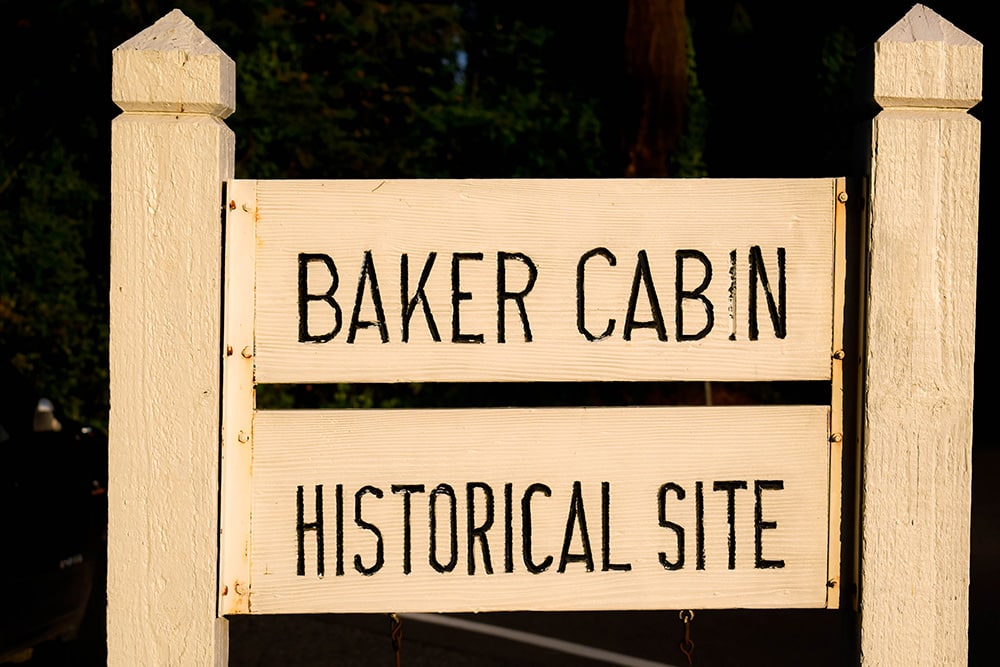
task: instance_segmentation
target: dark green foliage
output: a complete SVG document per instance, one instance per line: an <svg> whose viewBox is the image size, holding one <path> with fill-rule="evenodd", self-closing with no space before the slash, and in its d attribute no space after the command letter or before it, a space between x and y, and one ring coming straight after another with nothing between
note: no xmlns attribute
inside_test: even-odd
<svg viewBox="0 0 1000 667"><path fill-rule="evenodd" d="M5 63L5 100L0 106L0 287L0 352L37 385L35 389L72 417L97 425L103 422L107 403L107 290L108 162L106 112L111 110L106 88L95 85L100 52L110 48L100 32L86 26L103 12L100 2L66 2L42 3L10 2L0 7L0 52Z"/></svg>
<svg viewBox="0 0 1000 667"><path fill-rule="evenodd" d="M694 44L689 22L686 26L687 38L686 44L688 80L688 91L684 133L680 139L677 150L671 159L670 173L682 178L708 177L708 168L706 162L705 151L708 129L708 119L707 100L699 82Z"/></svg>
<svg viewBox="0 0 1000 667"><path fill-rule="evenodd" d="M357 0L336 2L305 2L288 7L271 2L218 2L209 10L198 4L180 7L237 62L237 113L227 121L237 135L237 177L278 178L390 178L595 176L608 173L595 97L552 75L551 64L545 61L556 27L517 19L505 24L498 18L472 20L460 2L377 2Z"/></svg>
<svg viewBox="0 0 1000 667"><path fill-rule="evenodd" d="M94 278L87 251L91 246L91 222L99 212L99 195L81 173L74 158L58 140L52 139L49 147L17 165L3 165L7 185L2 194L4 205L0 210L0 341L11 349L11 359L27 376L46 381L36 389L74 417L82 417L87 396L102 397L107 379L106 360L107 333L103 308L105 277ZM92 418L95 405L85 405Z"/></svg>

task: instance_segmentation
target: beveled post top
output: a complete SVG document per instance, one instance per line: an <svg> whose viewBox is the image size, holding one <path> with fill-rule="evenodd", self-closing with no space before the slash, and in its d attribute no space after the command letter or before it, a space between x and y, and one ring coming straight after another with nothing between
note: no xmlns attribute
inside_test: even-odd
<svg viewBox="0 0 1000 667"><path fill-rule="evenodd" d="M235 109L235 63L186 16L177 8L113 50L112 99L125 112L147 112L207 114L226 119Z"/></svg>
<svg viewBox="0 0 1000 667"><path fill-rule="evenodd" d="M969 109L982 100L982 44L957 28L928 7L918 4L874 43L874 99L882 108L936 108Z"/></svg>

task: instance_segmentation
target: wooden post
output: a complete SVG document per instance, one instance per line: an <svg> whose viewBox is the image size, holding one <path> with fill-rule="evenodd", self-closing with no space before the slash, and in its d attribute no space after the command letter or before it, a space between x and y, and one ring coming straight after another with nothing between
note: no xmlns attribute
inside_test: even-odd
<svg viewBox="0 0 1000 667"><path fill-rule="evenodd" d="M112 99L124 112L112 121L110 350L108 644L108 665L226 665L228 636L225 620L216 618L218 542L222 248L221 211L223 182L234 174L234 136L221 120L233 112L235 101L235 63L176 9L113 51Z"/></svg>
<svg viewBox="0 0 1000 667"><path fill-rule="evenodd" d="M874 49L874 99L883 109L874 120L870 168L867 254L866 345L863 398L861 495L860 650L864 664L932 665L967 664L971 490L971 452L980 138L979 122L965 112L981 99L982 45L927 8L918 4L876 42Z"/></svg>

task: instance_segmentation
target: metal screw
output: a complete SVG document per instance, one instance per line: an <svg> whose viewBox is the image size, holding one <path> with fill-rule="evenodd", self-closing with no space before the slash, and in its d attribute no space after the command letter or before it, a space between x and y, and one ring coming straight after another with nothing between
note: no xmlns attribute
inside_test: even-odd
<svg viewBox="0 0 1000 667"><path fill-rule="evenodd" d="M249 441L249 435L247 435L244 431L240 431L238 435L238 441L242 443L245 443Z"/></svg>
<svg viewBox="0 0 1000 667"><path fill-rule="evenodd" d="M845 192L840 192L837 197L838 201L841 203L846 203L848 200L848 194Z"/></svg>
<svg viewBox="0 0 1000 667"><path fill-rule="evenodd" d="M249 359L251 358L253 354L250 346L246 346L242 349L241 354L244 358Z"/></svg>
<svg viewBox="0 0 1000 667"><path fill-rule="evenodd" d="M245 212L250 212L251 210L249 206L249 205L244 203L242 206L242 210Z"/></svg>
<svg viewBox="0 0 1000 667"><path fill-rule="evenodd" d="M236 594L241 596L245 594L245 588L241 582L236 582L234 587L235 589Z"/></svg>
<svg viewBox="0 0 1000 667"><path fill-rule="evenodd" d="M844 359L846 355L844 350L838 350L833 353L833 358L838 360L842 360Z"/></svg>
<svg viewBox="0 0 1000 667"><path fill-rule="evenodd" d="M838 433L835 433L831 436L830 440L835 443L843 441L842 440L842 434Z"/></svg>

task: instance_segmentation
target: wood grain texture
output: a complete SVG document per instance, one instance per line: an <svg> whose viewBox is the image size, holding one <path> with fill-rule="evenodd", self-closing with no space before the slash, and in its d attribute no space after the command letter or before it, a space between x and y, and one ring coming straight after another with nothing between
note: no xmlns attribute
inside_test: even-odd
<svg viewBox="0 0 1000 667"><path fill-rule="evenodd" d="M831 584L828 589L828 607L839 607L842 590L841 550L843 541L843 502L845 414L845 401L857 398L845 391L844 372L845 349L845 318L850 308L847 302L846 286L847 278L847 256L848 220L846 206L840 205L836 211L834 252L833 341L834 353L831 360L830 465L830 513L829 536L831 556L828 566L828 577ZM843 193L846 205L846 179L838 179L838 190Z"/></svg>
<svg viewBox="0 0 1000 667"><path fill-rule="evenodd" d="M222 393L221 463L222 469L220 499L221 520L218 588L219 615L245 612L248 605L250 518L249 496L250 492L251 449L250 442L255 401L255 388L253 380L253 324L255 239L253 215L250 211L227 203L226 207L223 338L224 345ZM253 182L241 182L229 186L226 194L230 202L254 194L242 192Z"/></svg>
<svg viewBox="0 0 1000 667"><path fill-rule="evenodd" d="M829 465L829 408L821 406L765 406L757 407L438 410L260 411L255 416L254 441L251 613L629 609L823 607L827 604ZM494 494L494 521L484 534L490 548L493 574L486 574L481 540L473 539L475 574L469 574L468 527L486 524L486 490L475 490L473 522L468 521L467 483L487 484ZM317 576L317 531L303 531L303 576L298 576L297 489L303 487L303 524L316 522L316 485L322 485L324 577ZM441 483L454 488L457 528L454 570L439 573L432 565L431 551L442 565L450 561L450 495L436 495L437 547L430 546L430 498ZM660 551L673 563L679 556L676 531L660 526L658 491L668 481L683 487L684 500L674 490L666 494L665 516L685 529L684 567L670 571L659 562ZM775 524L761 529L761 559L784 561L784 567L758 568L755 551L755 480L782 481L783 488L761 487L761 521ZM384 565L367 576L354 567L374 568L377 559L374 532L355 523L356 493L367 486L381 490L362 494L360 517L380 531L384 544ZM585 516L594 569L578 558L560 566L568 524L573 527L568 554L585 555L579 515ZM424 492L411 492L410 573L406 573L404 494L392 485L424 485ZM531 548L524 558L522 503L526 488L544 483L552 493L529 494ZM512 571L506 572L504 484L512 486ZM703 481L704 568L697 568L696 484ZM734 567L729 569L728 491L715 483L746 482L746 488L733 487ZM602 570L603 535L608 535L608 563L630 565L631 570ZM337 506L343 516L342 575L338 575ZM578 520L571 518L574 482L581 483ZM608 482L607 529L602 526L602 482ZM540 563L550 555L553 561L543 572L530 573L527 562ZM337 502L336 485L343 485L343 505Z"/></svg>
<svg viewBox="0 0 1000 667"><path fill-rule="evenodd" d="M865 664L955 665L967 662L973 368L974 362L980 123L963 111L969 104L964 94L944 108L928 108L943 102L936 94L929 103L887 107L874 119L868 233L868 277L863 435L861 575L861 652ZM890 86L888 90L968 90L977 100L981 66L970 54L982 48L967 38L955 39L956 28L920 5L906 17L934 24L921 32L890 30L879 43L890 42L893 61L881 63L894 75L923 79L929 83Z"/></svg>
<svg viewBox="0 0 1000 667"><path fill-rule="evenodd" d="M258 255L255 374L258 382L330 382L586 380L748 380L829 379L832 330L833 236L837 183L834 179L794 180L623 180L607 181L258 181ZM341 311L342 327L329 343L299 342L297 274L300 253L326 254L335 262L339 283L333 296ZM528 343L515 301L505 301L505 343L498 343L498 252L526 254L537 268L537 279L523 301L532 339ZM774 296L777 301L778 247L786 252L786 337L775 334L760 281L757 288L758 340L750 340L750 248L757 246ZM426 296L441 342L433 340L422 303L413 306L409 342L402 342L401 254L408 254L408 296L414 297L418 280L430 252L438 253L426 280ZM482 335L482 344L454 344L452 253L482 253L482 259L459 259L459 290L468 295L458 302L460 335ZM578 328L577 266L582 255L598 247L615 256L594 256L585 264L583 327L597 338L615 321L609 336L590 342ZM315 298L310 304L309 329L312 335L334 330L335 316L331 305ZM530 271L522 260L505 261L507 291L515 292L528 286ZM712 266L712 278L703 292L698 291L706 273L702 260L684 259L681 290L677 289L677 251L698 250ZM384 312L385 336L374 323L378 318L364 256L370 250ZM332 284L330 271L316 262L309 273L308 293L322 295ZM706 300L712 303L714 327L700 340L679 340L678 331L695 335L707 325ZM654 322L650 284L663 316L665 342L650 323ZM635 283L640 251L644 251L650 271ZM362 294L353 343L348 343L358 293ZM635 302L631 337L625 338L631 294ZM678 294L684 319L683 330L676 324Z"/></svg>
<svg viewBox="0 0 1000 667"><path fill-rule="evenodd" d="M924 5L917 4L874 44L874 99L883 108L899 107L969 109L982 100L982 44Z"/></svg>
<svg viewBox="0 0 1000 667"><path fill-rule="evenodd" d="M107 615L108 665L127 667L138 665L226 665L226 620L217 618L220 371L222 312L220 206L223 182L233 174L234 135L217 116L206 113L146 113L149 99L169 100L174 92L186 86L215 92L215 100L199 99L219 115L228 115L233 92L220 90L219 70L227 58L181 12L174 12L115 51L116 100L126 111L112 123L111 208L108 607ZM189 70L184 48L194 43L213 47L193 55ZM214 72L214 83L187 81ZM149 48L149 42L173 44L176 48Z"/></svg>

